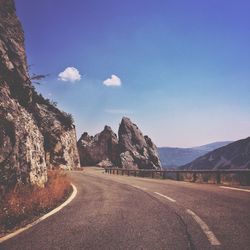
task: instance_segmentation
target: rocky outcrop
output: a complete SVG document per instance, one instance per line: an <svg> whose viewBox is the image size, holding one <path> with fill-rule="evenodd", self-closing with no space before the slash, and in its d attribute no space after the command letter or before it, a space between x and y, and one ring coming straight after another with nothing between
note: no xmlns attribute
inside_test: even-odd
<svg viewBox="0 0 250 250"><path fill-rule="evenodd" d="M80 158L81 165L84 166L91 166L95 165L104 160L112 161L115 165L117 163L118 145L118 140L116 135L109 126L105 126L104 130L100 133L94 136L89 136L86 132L82 135L77 144Z"/></svg>
<svg viewBox="0 0 250 250"><path fill-rule="evenodd" d="M51 105L45 104L41 102L36 102L32 107L33 114L44 137L44 145L46 156L46 163L49 168L60 168L69 170L76 167L80 167L80 162L77 148L76 144L77 144L75 128L73 124L70 120L70 115L62 112L57 109Z"/></svg>
<svg viewBox="0 0 250 250"><path fill-rule="evenodd" d="M18 182L42 185L47 181L47 168L58 167L71 168L79 165L79 158L76 143L75 129L71 117L67 114L57 109L49 100L45 100L41 95L37 94L31 82L26 61L26 56L24 46L24 34L20 23L15 13L15 6L13 0L0 0L0 195L7 187L10 188Z"/></svg>
<svg viewBox="0 0 250 250"><path fill-rule="evenodd" d="M213 170L222 169L250 169L250 136L248 138L236 141L227 145L217 149L198 158L190 163L179 168L183 169L209 169Z"/></svg>
<svg viewBox="0 0 250 250"><path fill-rule="evenodd" d="M152 141L148 136L144 136L140 130L137 125L133 124L129 118L124 117L121 122L118 133L119 137L120 159L120 165L122 168L143 169L160 169L161 165L156 147Z"/></svg>
<svg viewBox="0 0 250 250"><path fill-rule="evenodd" d="M104 168L108 168L115 167L114 165L110 160L106 159L107 160L103 160L96 165L96 166Z"/></svg>
<svg viewBox="0 0 250 250"><path fill-rule="evenodd" d="M31 114L24 109L16 100L11 98L8 86L4 83L1 84L0 99L0 195L6 191L6 189L13 187L18 182L42 185L47 181L47 169L45 160L44 143L44 139L38 127Z"/></svg>
<svg viewBox="0 0 250 250"><path fill-rule="evenodd" d="M144 136L137 126L131 122L129 118L124 117L121 122L119 129L118 136L119 134L119 141L116 135L111 129L110 127L106 126L104 130L99 134L95 136L90 136L85 132L81 137L78 142L78 148L82 167L83 166L91 166L96 165L104 167L113 166L129 169L160 169L161 165L156 147L148 136Z"/></svg>

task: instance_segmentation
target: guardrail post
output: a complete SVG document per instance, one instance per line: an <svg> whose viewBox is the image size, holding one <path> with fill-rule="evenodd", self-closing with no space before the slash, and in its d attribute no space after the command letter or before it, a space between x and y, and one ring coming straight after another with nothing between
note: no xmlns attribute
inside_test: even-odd
<svg viewBox="0 0 250 250"><path fill-rule="evenodd" d="M135 178L137 175L137 171L135 169L134 174Z"/></svg>
<svg viewBox="0 0 250 250"><path fill-rule="evenodd" d="M250 173L248 172L249 173L245 173L246 179L246 184L244 184L249 186L250 184Z"/></svg>
<svg viewBox="0 0 250 250"><path fill-rule="evenodd" d="M193 178L192 182L196 182L197 178L197 174L195 173L193 173Z"/></svg>
<svg viewBox="0 0 250 250"><path fill-rule="evenodd" d="M154 171L152 171L151 174L152 178L154 178Z"/></svg>
<svg viewBox="0 0 250 250"><path fill-rule="evenodd" d="M221 183L221 174L222 173L218 172L216 174L216 183L219 184Z"/></svg>
<svg viewBox="0 0 250 250"><path fill-rule="evenodd" d="M122 171L122 175L124 175L124 170L120 170Z"/></svg>
<svg viewBox="0 0 250 250"><path fill-rule="evenodd" d="M127 170L127 175L130 176L130 170Z"/></svg>
<svg viewBox="0 0 250 250"><path fill-rule="evenodd" d="M176 180L179 181L180 181L180 173L178 171L176 174Z"/></svg>
<svg viewBox="0 0 250 250"><path fill-rule="evenodd" d="M163 175L163 179L166 179L166 172L164 170Z"/></svg>

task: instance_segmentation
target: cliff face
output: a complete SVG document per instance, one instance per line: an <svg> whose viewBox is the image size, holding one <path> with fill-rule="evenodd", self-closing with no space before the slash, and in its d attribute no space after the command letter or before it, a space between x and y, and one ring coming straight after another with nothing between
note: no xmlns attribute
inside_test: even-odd
<svg viewBox="0 0 250 250"><path fill-rule="evenodd" d="M129 118L124 117L121 122L118 133L119 137L120 155L120 163L122 168L148 169L160 169L161 165L156 147L152 141L148 136L144 136L140 130L137 125L133 124Z"/></svg>
<svg viewBox="0 0 250 250"><path fill-rule="evenodd" d="M77 148L76 144L77 144L75 128L71 120L70 115L60 111L52 105L38 99L33 105L31 109L34 115L34 117L44 137L44 147L46 155L46 163L49 168L56 168L71 169L76 167L80 167L80 162Z"/></svg>
<svg viewBox="0 0 250 250"><path fill-rule="evenodd" d="M45 161L44 140L42 135L38 127L31 114L24 109L16 100L11 97L8 85L4 82L1 82L0 91L0 196L7 188L11 188L18 182L29 183L41 185L47 180L47 169Z"/></svg>
<svg viewBox="0 0 250 250"><path fill-rule="evenodd" d="M161 165L156 147L148 136L144 136L137 126L131 122L129 118L124 117L120 125L118 135L119 133L119 141L116 135L111 129L112 128L106 126L104 130L99 134L93 137L85 133L82 135L78 142L78 148L80 156L82 166L88 166L97 165L106 167L107 166L112 166L112 165L128 169L160 169Z"/></svg>
<svg viewBox="0 0 250 250"><path fill-rule="evenodd" d="M75 129L69 115L59 110L35 91L30 80L27 67L24 45L24 34L20 23L15 13L15 6L13 0L0 0L0 193L18 182L29 183L43 185L47 179L47 168L56 167L71 168L79 165L79 159L76 144Z"/></svg>

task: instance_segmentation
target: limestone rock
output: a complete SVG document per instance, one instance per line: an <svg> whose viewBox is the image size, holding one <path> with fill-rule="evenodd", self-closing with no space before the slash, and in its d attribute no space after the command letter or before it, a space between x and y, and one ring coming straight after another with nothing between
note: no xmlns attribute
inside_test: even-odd
<svg viewBox="0 0 250 250"><path fill-rule="evenodd" d="M138 167L136 163L135 164L134 159L132 155L129 151L126 151L120 154L120 165L122 168L129 169L138 169Z"/></svg>
<svg viewBox="0 0 250 250"><path fill-rule="evenodd" d="M45 160L44 143L44 139L31 114L26 111L18 102L10 97L7 85L2 83L0 94L0 195L14 186L18 182L42 185L47 181L47 169Z"/></svg>
<svg viewBox="0 0 250 250"><path fill-rule="evenodd" d="M156 147L152 141L148 136L144 136L140 130L137 125L133 124L129 118L124 117L121 122L118 133L119 137L120 159L121 159L120 163L122 168L143 169L160 169L161 165Z"/></svg>
<svg viewBox="0 0 250 250"><path fill-rule="evenodd" d="M102 132L94 136L90 136L85 132L81 137L77 143L80 157L81 165L84 166L92 166L97 165L105 167L109 167L114 166L129 169L160 169L161 165L156 147L148 136L144 136L137 126L131 122L129 118L123 118L119 128L119 141L116 135L111 129L110 127L106 126Z"/></svg>
<svg viewBox="0 0 250 250"><path fill-rule="evenodd" d="M96 166L104 168L109 168L114 167L114 165L110 160L106 159L107 160L103 160L96 165Z"/></svg>
<svg viewBox="0 0 250 250"><path fill-rule="evenodd" d="M74 125L69 123L65 123L64 120L65 118L63 113L54 107L45 104L41 104L35 103L33 109L34 116L44 137L44 143L46 155L46 161L49 168L56 168L67 169L69 170L76 167L76 168L80 167L80 162L77 147L76 134Z"/></svg>
<svg viewBox="0 0 250 250"><path fill-rule="evenodd" d="M79 167L79 157L76 145L76 138L74 125L70 116L56 108L50 101L45 99L35 91L29 76L24 45L24 34L20 23L16 15L14 1L12 0L0 0L0 197L7 188L11 188L18 182L42 185L47 181L47 168L58 167L70 169L70 168Z"/></svg>
<svg viewBox="0 0 250 250"><path fill-rule="evenodd" d="M94 136L90 136L85 132L78 141L77 145L80 157L80 161L82 166L93 166L104 160L108 160L116 164L117 160L118 148L118 140L116 135L109 126L105 126L104 130L100 133Z"/></svg>

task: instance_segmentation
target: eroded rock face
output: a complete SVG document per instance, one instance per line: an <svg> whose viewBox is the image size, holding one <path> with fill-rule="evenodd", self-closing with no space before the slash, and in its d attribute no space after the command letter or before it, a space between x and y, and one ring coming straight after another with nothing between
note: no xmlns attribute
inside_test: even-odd
<svg viewBox="0 0 250 250"><path fill-rule="evenodd" d="M160 169L161 165L156 147L148 136L144 137L142 133L136 125L131 122L129 118L123 118L119 128L119 141L117 137L110 127L105 126L105 130L95 136L89 136L86 132L82 135L78 142L78 148L82 166L90 166L97 165L105 167L111 166L115 166L128 169Z"/></svg>
<svg viewBox="0 0 250 250"><path fill-rule="evenodd" d="M34 103L32 111L33 109L34 116L44 137L44 145L46 156L46 163L49 168L60 168L69 170L80 166L80 162L78 152L76 145L77 143L76 138L76 134L74 125L69 123L67 125L63 120L65 115L60 111L51 106L44 104Z"/></svg>
<svg viewBox="0 0 250 250"><path fill-rule="evenodd" d="M44 143L44 139L31 114L26 111L20 104L10 97L7 85L2 83L0 94L0 196L9 188L13 187L17 182L28 183L42 185L47 181L47 169L45 161Z"/></svg>
<svg viewBox="0 0 250 250"><path fill-rule="evenodd" d="M118 144L118 140L116 135L109 126L105 126L104 130L100 133L94 136L90 136L85 132L78 141L77 146L78 144L78 149L80 157L80 161L82 166L91 166L95 165L104 160L110 161L115 164L116 162L117 164Z"/></svg>
<svg viewBox="0 0 250 250"><path fill-rule="evenodd" d="M103 160L96 165L96 166L104 168L108 168L115 167L114 165L110 160L106 159L107 160Z"/></svg>
<svg viewBox="0 0 250 250"><path fill-rule="evenodd" d="M0 0L0 195L8 188L10 188L18 182L42 185L47 181L47 168L58 167L70 169L70 168L79 167L79 157L76 145L75 129L71 117L67 114L59 110L35 91L29 76L24 45L24 34L20 22L16 16L14 0Z"/></svg>
<svg viewBox="0 0 250 250"><path fill-rule="evenodd" d="M120 159L121 159L120 164L122 168L143 169L160 169L161 165L156 147L152 141L148 136L144 136L140 130L137 125L133 124L129 118L124 117L121 122L118 133L119 137Z"/></svg>

